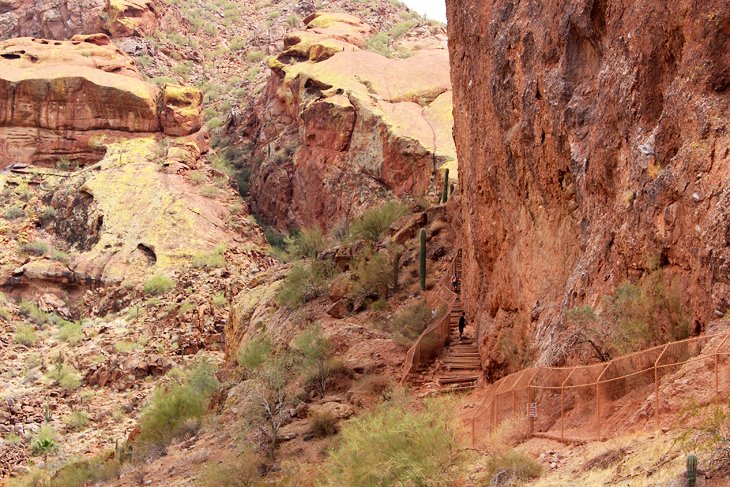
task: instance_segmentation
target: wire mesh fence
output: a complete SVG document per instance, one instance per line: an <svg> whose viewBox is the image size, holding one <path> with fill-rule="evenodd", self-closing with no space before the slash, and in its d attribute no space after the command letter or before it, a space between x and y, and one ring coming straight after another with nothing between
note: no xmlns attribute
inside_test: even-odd
<svg viewBox="0 0 730 487"><path fill-rule="evenodd" d="M714 403L720 404L730 392L730 333L692 338L655 347L601 363L583 366L529 368L510 375L488 386L484 400L476 407L471 419L471 437L475 446L490 436L503 421L516 415L525 415L529 421L531 436L536 434L566 441L584 441L607 438L633 429L670 427L678 416L667 413L693 406L703 406Z"/></svg>

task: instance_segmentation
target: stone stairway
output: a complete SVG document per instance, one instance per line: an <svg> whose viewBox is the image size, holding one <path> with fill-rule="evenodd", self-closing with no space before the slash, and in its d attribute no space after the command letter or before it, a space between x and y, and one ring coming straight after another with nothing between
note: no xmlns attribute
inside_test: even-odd
<svg viewBox="0 0 730 487"><path fill-rule="evenodd" d="M414 381L426 390L425 395L447 392L467 391L473 389L482 373L481 360L474 335L475 331L473 324L467 321L467 327L463 339L459 341L458 322L464 308L458 295L450 313L450 331L449 342L432 366L415 374ZM455 270L457 276L461 281L461 251L456 255Z"/></svg>

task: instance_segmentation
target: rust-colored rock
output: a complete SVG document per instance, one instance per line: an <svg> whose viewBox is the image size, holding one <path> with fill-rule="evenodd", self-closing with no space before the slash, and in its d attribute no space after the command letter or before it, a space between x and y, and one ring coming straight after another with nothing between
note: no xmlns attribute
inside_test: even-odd
<svg viewBox="0 0 730 487"><path fill-rule="evenodd" d="M161 98L157 87L142 80L131 58L125 54L104 34L74 36L69 42L30 38L13 39L0 43L0 168L15 163L53 165L61 156L80 163L98 161L103 155L103 142L136 135L156 133L162 130L169 135L190 135L202 127L202 94L197 89L167 86Z"/></svg>
<svg viewBox="0 0 730 487"><path fill-rule="evenodd" d="M107 17L106 27L113 37L118 37L141 36L153 34L156 29L156 11L152 0L109 0L106 13Z"/></svg>
<svg viewBox="0 0 730 487"><path fill-rule="evenodd" d="M67 39L76 34L87 34L99 32L103 26L101 17L107 2L103 0L4 0L0 2L0 39L6 39L16 37L37 37L60 40Z"/></svg>
<svg viewBox="0 0 730 487"><path fill-rule="evenodd" d="M464 228L464 301L467 312L479 325L479 339L484 360L496 374L509 365L497 344L501 338L525 336L536 345L536 358L550 364L550 337L562 327L561 314L574 306L589 305L601 310L603 299L625 279L634 280L648 272L647 258L654 255L667 280L676 278L682 290L681 299L695 330L730 308L730 140L727 115L730 111L730 7L726 1L609 0L538 2L448 0L449 36L455 109L455 134L460 163Z"/></svg>
<svg viewBox="0 0 730 487"><path fill-rule="evenodd" d="M456 156L452 135L451 96L447 54L443 44L431 45L404 59L391 59L360 48L371 29L354 17L342 14L316 14L309 17L306 31L289 33L282 52L268 63L274 72L245 130L245 134L253 143L257 162L252 172L251 187L255 209L277 227L320 225L326 227L355 216L364 209L388 198L425 194L439 178L438 171L447 167L456 175Z"/></svg>

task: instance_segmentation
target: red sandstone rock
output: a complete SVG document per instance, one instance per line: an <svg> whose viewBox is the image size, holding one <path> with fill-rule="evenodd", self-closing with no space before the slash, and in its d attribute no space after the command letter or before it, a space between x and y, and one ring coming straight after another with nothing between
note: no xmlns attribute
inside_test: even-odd
<svg viewBox="0 0 730 487"><path fill-rule="evenodd" d="M449 37L454 93L456 142L459 155L464 215L464 302L467 314L478 323L482 355L497 372L508 365L496 346L507 327L522 331L537 344L537 358L550 363L550 336L561 328L561 313L574 306L591 305L600 310L603 296L612 292L625 279L635 279L647 273L646 256L657 255L666 279L677 279L682 288L682 302L697 329L730 307L730 140L727 115L730 109L730 6L723 0L665 2L613 0L535 2L448 0Z"/></svg>

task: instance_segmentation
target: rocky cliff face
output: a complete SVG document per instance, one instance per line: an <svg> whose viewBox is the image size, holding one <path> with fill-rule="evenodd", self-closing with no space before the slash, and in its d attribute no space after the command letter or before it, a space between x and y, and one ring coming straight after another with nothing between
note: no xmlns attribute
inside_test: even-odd
<svg viewBox="0 0 730 487"><path fill-rule="evenodd" d="M362 48L372 29L356 18L345 14L315 14L306 20L306 31L290 33L284 41L284 50L269 63L273 73L245 130L254 147L255 159L251 181L251 193L255 209L277 227L328 225L354 217L362 209L389 197L425 194L441 170L450 167L454 176L456 171L456 157L452 138L451 93L448 71L448 54L442 41L427 40L407 45L407 57L394 60Z"/></svg>
<svg viewBox="0 0 730 487"><path fill-rule="evenodd" d="M682 302L696 331L730 307L730 140L727 123L730 96L730 10L723 0L673 2L608 0L537 2L447 0L455 111L455 133L463 192L466 309L478 324L483 357L494 372L506 367L506 358L496 345L504 336L523 336L536 344L537 359L551 363L550 338L562 328L562 312L579 304L601 308L602 298L624 280L636 280L650 270L647 261L655 261L666 278L679 282Z"/></svg>
<svg viewBox="0 0 730 487"><path fill-rule="evenodd" d="M61 156L81 161L100 160L98 138L162 132L172 135L190 135L202 127L202 94L196 90L188 90L167 86L162 97L159 88L142 80L132 60L121 51L103 33L87 36L75 36L69 42L30 38L19 38L0 43L0 99L5 100L0 111L0 169L14 163L54 164Z"/></svg>

